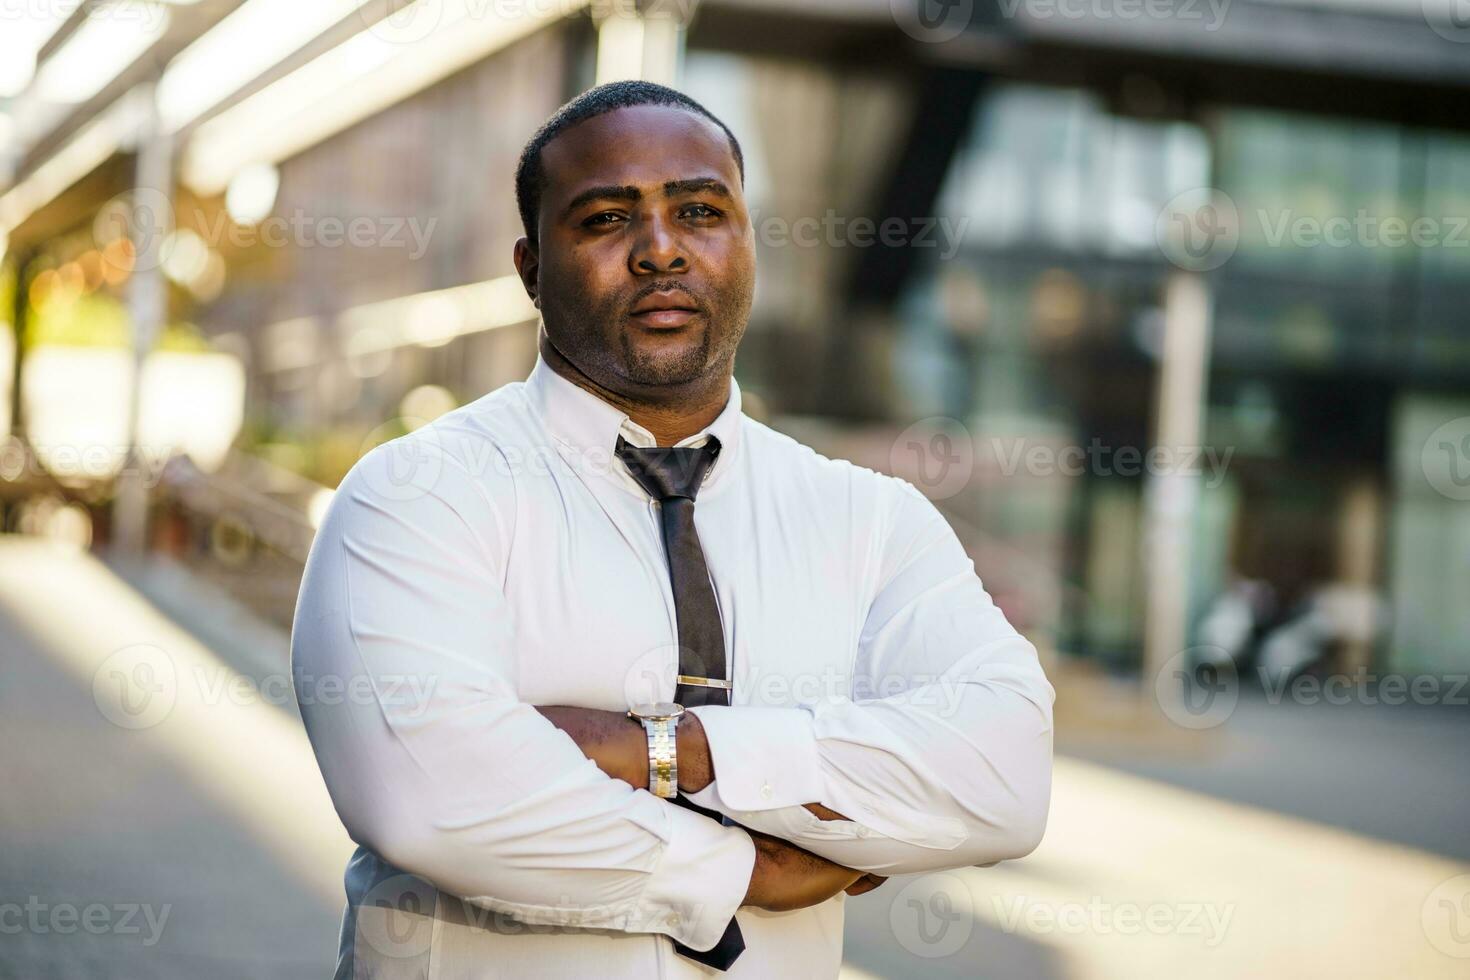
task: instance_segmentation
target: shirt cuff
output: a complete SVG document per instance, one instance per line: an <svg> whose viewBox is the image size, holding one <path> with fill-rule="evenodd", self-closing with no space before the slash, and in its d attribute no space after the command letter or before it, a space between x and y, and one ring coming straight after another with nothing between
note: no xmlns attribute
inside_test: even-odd
<svg viewBox="0 0 1470 980"><path fill-rule="evenodd" d="M715 782L711 784L724 810L737 819L740 812L764 811L822 801L824 784L812 715L806 709L709 705L689 709L698 717L708 742Z"/></svg>
<svg viewBox="0 0 1470 980"><path fill-rule="evenodd" d="M728 827L683 807L668 805L672 831L658 867L644 889L642 906L649 918L646 931L663 933L699 952L715 947L746 895L755 862L755 845L747 832L735 827Z"/></svg>

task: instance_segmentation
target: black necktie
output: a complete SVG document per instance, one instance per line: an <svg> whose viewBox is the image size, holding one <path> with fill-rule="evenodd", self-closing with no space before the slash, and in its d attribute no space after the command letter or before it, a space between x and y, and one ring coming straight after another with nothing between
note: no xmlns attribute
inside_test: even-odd
<svg viewBox="0 0 1470 980"><path fill-rule="evenodd" d="M653 498L660 501L662 535L667 555L675 608L679 653L676 701L685 707L730 704L730 685L726 679L725 648L716 599L694 523L694 502L705 475L720 451L719 439L711 435L701 448L636 448L619 438L615 450L637 482ZM675 941L675 950L688 958L723 971L728 969L746 948L738 923L732 918L722 938L711 950L701 953ZM675 802L718 820L720 816L701 809L680 796Z"/></svg>

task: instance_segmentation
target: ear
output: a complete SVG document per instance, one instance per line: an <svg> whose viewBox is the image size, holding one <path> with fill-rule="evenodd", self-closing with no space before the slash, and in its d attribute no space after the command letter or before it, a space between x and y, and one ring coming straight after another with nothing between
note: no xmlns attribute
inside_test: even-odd
<svg viewBox="0 0 1470 980"><path fill-rule="evenodd" d="M539 272L539 258L536 247L525 237L520 237L515 244L513 252L513 261L519 276L528 295L537 309L540 309Z"/></svg>

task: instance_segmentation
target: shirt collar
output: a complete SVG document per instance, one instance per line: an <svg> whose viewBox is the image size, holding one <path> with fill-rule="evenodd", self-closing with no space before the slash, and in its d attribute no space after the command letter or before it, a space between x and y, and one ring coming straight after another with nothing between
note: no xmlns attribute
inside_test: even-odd
<svg viewBox="0 0 1470 980"><path fill-rule="evenodd" d="M564 452L593 464L592 468L608 473L625 486L641 494L642 490L613 454L619 435L634 446L651 447L657 442L652 435L620 409L558 374L538 352L536 362L525 383L526 393L549 433L560 445ZM741 393L737 382L732 376L727 403L719 415L705 428L676 443L680 447L701 445L712 435L719 439L721 450L705 477L702 487L709 487L722 479L734 466L741 429Z"/></svg>

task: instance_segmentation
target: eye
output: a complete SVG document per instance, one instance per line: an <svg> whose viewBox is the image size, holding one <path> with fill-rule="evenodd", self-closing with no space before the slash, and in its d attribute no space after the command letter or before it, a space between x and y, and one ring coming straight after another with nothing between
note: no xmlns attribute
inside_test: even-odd
<svg viewBox="0 0 1470 980"><path fill-rule="evenodd" d="M698 219L715 218L721 216L721 212L707 204L701 203L697 203L689 205L682 211L688 216Z"/></svg>
<svg viewBox="0 0 1470 980"><path fill-rule="evenodd" d="M609 211L605 211L594 215L586 219L583 223L584 226L594 227L601 226L606 226L616 221L622 220L622 215L617 212Z"/></svg>

